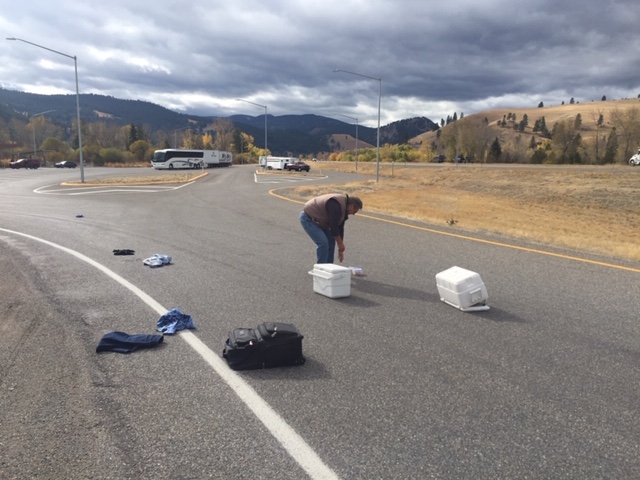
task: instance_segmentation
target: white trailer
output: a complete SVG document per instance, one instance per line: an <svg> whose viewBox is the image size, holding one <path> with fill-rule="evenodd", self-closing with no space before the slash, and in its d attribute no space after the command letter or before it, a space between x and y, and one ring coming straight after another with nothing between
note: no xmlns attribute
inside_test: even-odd
<svg viewBox="0 0 640 480"><path fill-rule="evenodd" d="M297 159L293 157L285 157L261 156L259 160L262 167L268 170L284 170L287 164L295 162Z"/></svg>

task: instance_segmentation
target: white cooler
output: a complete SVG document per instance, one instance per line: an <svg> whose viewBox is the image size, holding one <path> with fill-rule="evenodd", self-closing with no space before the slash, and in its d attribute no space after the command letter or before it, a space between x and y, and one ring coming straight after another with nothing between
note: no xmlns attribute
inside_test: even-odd
<svg viewBox="0 0 640 480"><path fill-rule="evenodd" d="M328 263L326 264L315 264L313 270L308 272L314 278L314 292L318 293L331 298L350 297L351 283L351 276L352 272L351 268Z"/></svg>
<svg viewBox="0 0 640 480"><path fill-rule="evenodd" d="M479 274L456 266L452 267L435 275L438 291L442 301L462 311L474 311L487 310L490 308L485 304L488 298L488 294L485 286Z"/></svg>

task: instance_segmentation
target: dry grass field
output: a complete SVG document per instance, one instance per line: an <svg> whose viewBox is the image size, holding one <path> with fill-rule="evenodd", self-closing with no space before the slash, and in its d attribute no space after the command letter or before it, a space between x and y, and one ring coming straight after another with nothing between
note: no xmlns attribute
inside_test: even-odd
<svg viewBox="0 0 640 480"><path fill-rule="evenodd" d="M458 166L450 164L427 167L395 166L381 165L379 183L375 182L375 164L359 164L358 173L374 174L371 180L335 186L306 186L289 189L285 194L303 201L319 194L336 191L360 196L364 203L363 213L376 212L428 223L453 232L488 232L538 243L640 262L640 170L629 166L597 167L523 167L475 165ZM355 172L354 164L322 163L317 168Z"/></svg>

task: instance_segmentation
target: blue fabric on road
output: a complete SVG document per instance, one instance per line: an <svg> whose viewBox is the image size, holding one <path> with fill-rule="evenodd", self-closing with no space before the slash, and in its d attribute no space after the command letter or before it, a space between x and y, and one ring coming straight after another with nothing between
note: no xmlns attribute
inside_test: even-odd
<svg viewBox="0 0 640 480"><path fill-rule="evenodd" d="M196 328L191 316L183 313L178 309L172 309L161 316L157 322L157 330L166 334L173 334L177 331L184 329L194 329Z"/></svg>
<svg viewBox="0 0 640 480"><path fill-rule="evenodd" d="M100 341L96 349L96 353L110 351L120 353L130 353L140 349L155 347L162 343L164 339L162 335L154 335L140 334L130 335L124 332L115 331L104 335Z"/></svg>

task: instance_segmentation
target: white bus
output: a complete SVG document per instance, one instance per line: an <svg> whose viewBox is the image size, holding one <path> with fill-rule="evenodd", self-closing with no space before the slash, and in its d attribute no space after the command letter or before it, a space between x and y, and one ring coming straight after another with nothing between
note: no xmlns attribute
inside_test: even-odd
<svg viewBox="0 0 640 480"><path fill-rule="evenodd" d="M231 166L233 159L231 152L212 150L193 150L171 149L155 150L151 166L155 169L174 169L197 168L209 168L223 166Z"/></svg>

